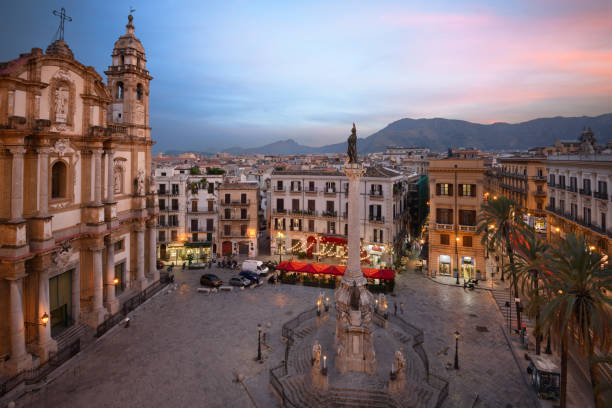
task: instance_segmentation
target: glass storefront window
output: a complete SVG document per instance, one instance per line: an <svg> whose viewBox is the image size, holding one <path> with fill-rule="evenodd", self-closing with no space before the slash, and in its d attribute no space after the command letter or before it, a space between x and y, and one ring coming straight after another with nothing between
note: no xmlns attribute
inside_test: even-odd
<svg viewBox="0 0 612 408"><path fill-rule="evenodd" d="M440 255L439 258L439 273L442 275L450 275L451 270L450 269L451 259L449 255Z"/></svg>

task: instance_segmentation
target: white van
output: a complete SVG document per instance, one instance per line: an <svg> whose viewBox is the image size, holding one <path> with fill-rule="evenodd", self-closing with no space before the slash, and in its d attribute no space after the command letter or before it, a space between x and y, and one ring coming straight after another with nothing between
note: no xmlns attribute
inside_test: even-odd
<svg viewBox="0 0 612 408"><path fill-rule="evenodd" d="M255 273L259 275L266 275L268 272L268 268L264 266L262 261L256 260L245 260L242 265L242 271L249 271Z"/></svg>

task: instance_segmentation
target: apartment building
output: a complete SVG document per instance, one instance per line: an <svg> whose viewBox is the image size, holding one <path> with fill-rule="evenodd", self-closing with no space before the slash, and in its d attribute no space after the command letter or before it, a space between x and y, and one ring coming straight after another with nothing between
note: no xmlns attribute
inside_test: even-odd
<svg viewBox="0 0 612 408"><path fill-rule="evenodd" d="M209 260L212 255L217 253L218 239L218 187L223 181L223 175L212 175L190 174L187 179L186 190L186 209L185 214L186 218L185 225L187 238L183 245L185 255L195 262L205 262Z"/></svg>
<svg viewBox="0 0 612 408"><path fill-rule="evenodd" d="M582 233L590 243L593 250L597 250L606 255L612 253L612 205L611 201L612 169L612 154L584 154L548 156L546 163L548 178L548 204L547 208L548 220L547 237L551 242L570 233Z"/></svg>
<svg viewBox="0 0 612 408"><path fill-rule="evenodd" d="M481 243L481 237L476 234L477 223L484 192L485 167L482 159L448 158L446 159L430 160L429 173L430 208L430 219L428 235L429 267L430 276L444 275L455 276L457 272L461 278L470 278L488 279L485 261L485 248Z"/></svg>
<svg viewBox="0 0 612 408"><path fill-rule="evenodd" d="M259 219L260 197L258 183L228 183L220 184L218 190L219 198L219 234L220 248L218 247L218 256L243 255L253 257L258 255Z"/></svg>
<svg viewBox="0 0 612 408"><path fill-rule="evenodd" d="M495 196L504 196L513 200L523 209L526 224L530 225L537 233L546 234L546 214L547 184L546 161L546 157L515 157L505 157L498 159L500 165L487 171L487 179L495 178L495 181L487 180L487 184L492 187L486 191L491 198Z"/></svg>
<svg viewBox="0 0 612 408"><path fill-rule="evenodd" d="M158 258L163 260L175 262L175 264L182 263L184 259L181 259L183 243L187 241L186 228L187 187L187 181L189 174L189 169L179 167L169 166L154 169L154 179L157 187L159 212L157 222L158 240L157 238L158 252Z"/></svg>
<svg viewBox="0 0 612 408"><path fill-rule="evenodd" d="M339 171L305 170L275 170L271 177L271 190L269 203L271 250L272 254L301 254L310 258L323 257L335 257L341 263L346 256L346 248L348 229L348 180L344 174ZM407 177L395 171L380 167L369 167L362 178L360 188L360 231L362 242L362 262L376 266L393 265L394 256L402 247L407 231L409 218Z"/></svg>

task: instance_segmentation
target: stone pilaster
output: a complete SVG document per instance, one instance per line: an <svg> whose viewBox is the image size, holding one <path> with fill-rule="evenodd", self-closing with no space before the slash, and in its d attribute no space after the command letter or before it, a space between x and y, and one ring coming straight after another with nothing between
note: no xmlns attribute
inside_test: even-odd
<svg viewBox="0 0 612 408"><path fill-rule="evenodd" d="M152 219L147 223L149 238L148 247L149 269L153 282L159 281L159 272L157 268L157 231L155 225L156 219Z"/></svg>
<svg viewBox="0 0 612 408"><path fill-rule="evenodd" d="M143 225L138 225L135 230L136 240L136 278L137 288L142 291L147 287L148 283L145 276L145 246L144 239L145 229Z"/></svg>
<svg viewBox="0 0 612 408"><path fill-rule="evenodd" d="M110 149L105 150L107 158L107 187L106 202L110 203L114 202L114 163L113 165L114 157L114 150Z"/></svg>
<svg viewBox="0 0 612 408"><path fill-rule="evenodd" d="M13 147L9 149L12 155L12 173L11 180L12 178L11 197L11 220L21 220L23 211L23 185L24 163L24 155L26 151L23 147Z"/></svg>
<svg viewBox="0 0 612 408"><path fill-rule="evenodd" d="M99 205L101 204L102 200L102 149L96 149L92 150L92 154L93 152L94 170L95 173L94 178L94 204Z"/></svg>
<svg viewBox="0 0 612 408"><path fill-rule="evenodd" d="M49 166L49 153L50 149L47 147L38 148L39 164L40 167L39 172L39 205L38 210L39 216L45 216L48 214L49 188L48 182L49 178L48 176Z"/></svg>
<svg viewBox="0 0 612 408"><path fill-rule="evenodd" d="M10 344L10 358L5 364L8 375L14 375L22 371L32 368L32 356L26 351L25 338L25 328L22 298L22 276L8 278L10 287L9 296L10 312L9 320L10 326L9 330Z"/></svg>
<svg viewBox="0 0 612 408"><path fill-rule="evenodd" d="M106 243L106 267L104 283L106 297L104 305L109 311L111 314L115 314L119 309L119 302L115 294L116 286L114 285L115 271L115 257L114 244L109 236Z"/></svg>

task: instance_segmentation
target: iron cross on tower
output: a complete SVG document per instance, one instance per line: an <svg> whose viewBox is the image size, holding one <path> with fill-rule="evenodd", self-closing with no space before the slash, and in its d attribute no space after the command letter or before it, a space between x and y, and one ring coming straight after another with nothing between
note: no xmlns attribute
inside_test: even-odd
<svg viewBox="0 0 612 408"><path fill-rule="evenodd" d="M61 12L59 12L55 10L53 12L54 15L60 17L60 24L58 30L59 40L64 40L64 23L66 20L70 22L72 21L72 18L66 15L65 9L62 7L60 11Z"/></svg>

